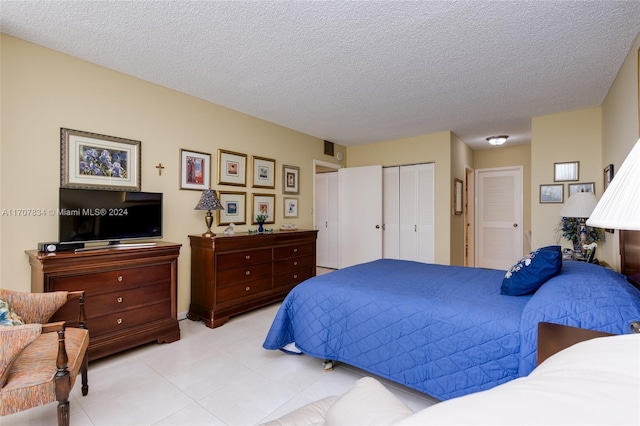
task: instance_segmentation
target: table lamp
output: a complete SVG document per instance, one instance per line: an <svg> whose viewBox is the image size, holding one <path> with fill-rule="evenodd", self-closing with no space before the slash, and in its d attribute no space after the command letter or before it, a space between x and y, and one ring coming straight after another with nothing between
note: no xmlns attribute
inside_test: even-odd
<svg viewBox="0 0 640 426"><path fill-rule="evenodd" d="M597 200L593 192L574 192L569 198L560 212L560 217L577 218L580 220L580 225L579 240L581 252L584 253L584 245L587 244L587 237L588 233L585 220L590 217L597 203Z"/></svg>
<svg viewBox="0 0 640 426"><path fill-rule="evenodd" d="M626 230L640 230L640 140L638 140L614 177L587 221L588 226Z"/></svg>
<svg viewBox="0 0 640 426"><path fill-rule="evenodd" d="M205 222L207 226L207 231L201 235L204 237L213 237L216 235L211 231L211 227L213 222L212 210L224 210L224 209L217 195L215 190L208 189L203 191L201 198L195 208L195 210L206 210Z"/></svg>

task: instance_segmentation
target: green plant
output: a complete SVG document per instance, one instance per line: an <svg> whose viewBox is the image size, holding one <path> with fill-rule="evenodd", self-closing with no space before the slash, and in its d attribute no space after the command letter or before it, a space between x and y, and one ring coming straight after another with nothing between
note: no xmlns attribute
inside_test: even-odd
<svg viewBox="0 0 640 426"><path fill-rule="evenodd" d="M561 217L558 227L556 231L564 238L576 244L577 244L580 238L580 219L576 218ZM595 228L586 226L587 235L586 242L588 244L599 241L605 241L605 237L604 230L600 228Z"/></svg>
<svg viewBox="0 0 640 426"><path fill-rule="evenodd" d="M265 223L269 216L266 212L260 212L256 214L256 222L261 223Z"/></svg>

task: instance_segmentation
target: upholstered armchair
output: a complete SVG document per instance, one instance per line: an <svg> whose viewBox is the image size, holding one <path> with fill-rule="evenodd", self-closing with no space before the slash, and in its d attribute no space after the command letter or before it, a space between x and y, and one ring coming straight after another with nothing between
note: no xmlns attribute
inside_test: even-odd
<svg viewBox="0 0 640 426"><path fill-rule="evenodd" d="M41 293L23 293L0 289L0 319L3 326L0 326L0 417L38 406L58 401L57 415L59 426L69 425L69 395L79 372L82 377L82 395L88 394L87 370L88 362L87 351L89 336L85 320L83 291L68 292L64 291ZM65 321L47 323L58 309L71 299L78 299L79 305L78 328L65 328Z"/></svg>

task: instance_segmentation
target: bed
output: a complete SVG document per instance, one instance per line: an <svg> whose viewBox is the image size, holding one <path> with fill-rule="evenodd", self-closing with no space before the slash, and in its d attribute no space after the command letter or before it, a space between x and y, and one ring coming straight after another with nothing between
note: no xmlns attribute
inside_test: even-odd
<svg viewBox="0 0 640 426"><path fill-rule="evenodd" d="M640 291L626 281L624 276L604 267L583 262L569 261L562 263L559 273L546 281L533 294L510 296L500 294L505 271L429 264L389 259L381 259L312 278L300 284L289 293L278 311L264 343L264 348L302 353L322 359L346 363L444 400L484 390L529 374L536 364L537 328L539 322L549 322L617 334L631 334L633 322L640 321Z"/></svg>

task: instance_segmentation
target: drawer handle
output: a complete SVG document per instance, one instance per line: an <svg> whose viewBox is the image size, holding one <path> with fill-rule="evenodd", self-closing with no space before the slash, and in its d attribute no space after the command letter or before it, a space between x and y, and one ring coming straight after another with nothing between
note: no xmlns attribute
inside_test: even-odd
<svg viewBox="0 0 640 426"><path fill-rule="evenodd" d="M296 248L294 248L293 251L295 253L297 253L298 249Z"/></svg>
<svg viewBox="0 0 640 426"><path fill-rule="evenodd" d="M295 273L293 277L295 278L293 279L295 279L299 278L298 277L297 273L296 275Z"/></svg>
<svg viewBox="0 0 640 426"><path fill-rule="evenodd" d="M246 276L249 276L251 273L252 272L248 270L245 272Z"/></svg>
<svg viewBox="0 0 640 426"><path fill-rule="evenodd" d="M117 280L120 282L124 281L123 280L123 278L121 275L117 277Z"/></svg>
<svg viewBox="0 0 640 426"><path fill-rule="evenodd" d="M252 257L249 255L247 255L245 256L246 260L248 260Z"/></svg>
<svg viewBox="0 0 640 426"><path fill-rule="evenodd" d="M118 325L122 324L123 321L122 318L118 318L116 322L117 322Z"/></svg>
<svg viewBox="0 0 640 426"><path fill-rule="evenodd" d="M298 262L296 261L294 261L293 265L296 266L298 265Z"/></svg>
<svg viewBox="0 0 640 426"><path fill-rule="evenodd" d="M250 289L250 286L248 286L244 289L247 291L250 291L251 287Z"/></svg>
<svg viewBox="0 0 640 426"><path fill-rule="evenodd" d="M116 299L118 303L122 303L123 299L122 297L117 297L117 299Z"/></svg>

